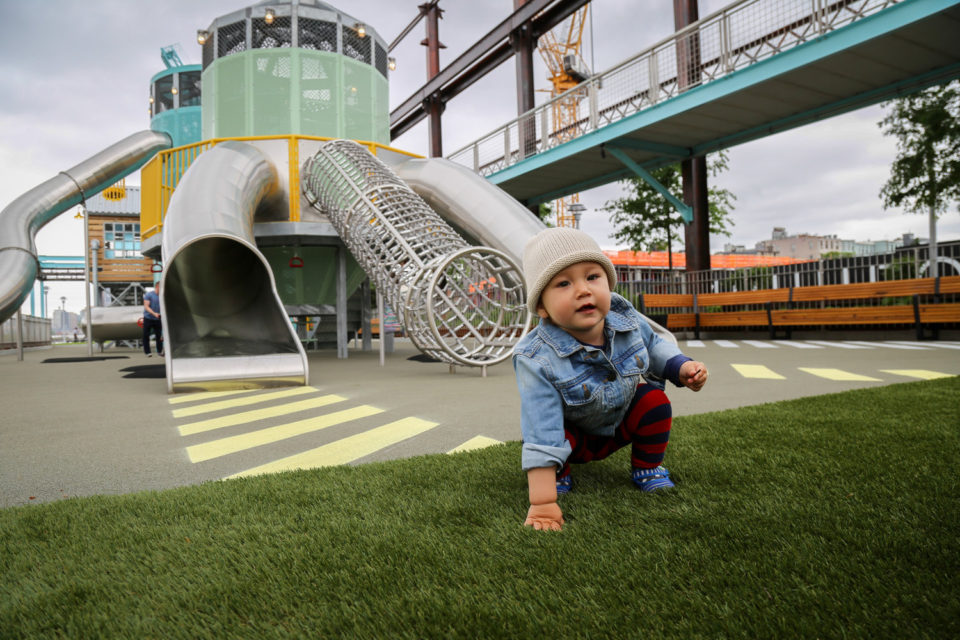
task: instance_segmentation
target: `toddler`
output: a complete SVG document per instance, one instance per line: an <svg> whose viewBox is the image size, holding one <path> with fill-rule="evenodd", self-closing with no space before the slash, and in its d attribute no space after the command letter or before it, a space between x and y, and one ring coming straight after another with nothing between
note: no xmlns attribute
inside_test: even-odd
<svg viewBox="0 0 960 640"><path fill-rule="evenodd" d="M514 350L513 362L521 398L522 468L527 472L530 506L524 525L540 530L560 530L564 522L556 497L572 490L570 464L600 460L624 446L631 444L631 480L638 489L649 493L675 487L662 463L672 423L671 405L663 390L665 379L699 392L708 378L706 366L683 355L673 342L660 338L627 300L612 291L617 279L613 264L589 235L571 228L550 228L539 233L526 244L523 259L528 308L541 318L540 324L519 341Z"/></svg>

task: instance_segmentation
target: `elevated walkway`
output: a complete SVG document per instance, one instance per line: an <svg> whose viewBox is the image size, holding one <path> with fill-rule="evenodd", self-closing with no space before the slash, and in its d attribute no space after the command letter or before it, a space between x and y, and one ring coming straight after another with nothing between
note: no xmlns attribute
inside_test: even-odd
<svg viewBox="0 0 960 640"><path fill-rule="evenodd" d="M742 0L695 23L645 51L514 120L450 155L450 159L473 169L529 206L626 178L672 162L709 153L884 101L960 77L960 0ZM576 103L577 115L575 122L555 122L556 105Z"/></svg>

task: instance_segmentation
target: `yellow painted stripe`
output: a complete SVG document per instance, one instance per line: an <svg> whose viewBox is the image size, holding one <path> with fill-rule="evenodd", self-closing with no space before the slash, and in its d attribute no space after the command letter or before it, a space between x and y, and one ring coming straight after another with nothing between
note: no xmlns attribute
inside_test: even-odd
<svg viewBox="0 0 960 640"><path fill-rule="evenodd" d="M214 399L232 395L250 393L260 389L233 389L235 390L204 392L179 394L172 396L168 399L169 404L177 404Z"/></svg>
<svg viewBox="0 0 960 640"><path fill-rule="evenodd" d="M447 452L449 454L457 453L484 448L495 445L502 444L501 441L483 436L475 436L457 447Z"/></svg>
<svg viewBox="0 0 960 640"><path fill-rule="evenodd" d="M889 373L896 375L927 380L950 377L954 374L943 373L934 371L917 369L905 369L903 370L882 370L882 372Z"/></svg>
<svg viewBox="0 0 960 640"><path fill-rule="evenodd" d="M294 387L285 390L242 397L230 400L226 400L173 410L173 416L177 418L190 416L260 403L319 391L312 387Z"/></svg>
<svg viewBox="0 0 960 640"><path fill-rule="evenodd" d="M741 375L746 378L759 379L786 380L786 378L763 365L731 364L732 367Z"/></svg>
<svg viewBox="0 0 960 640"><path fill-rule="evenodd" d="M880 379L862 375L833 368L808 368L800 367L799 370L823 378L836 381L859 381L880 382Z"/></svg>
<svg viewBox="0 0 960 640"><path fill-rule="evenodd" d="M181 425L179 431L181 436L186 436L222 428L280 416L317 408L343 401L347 398L331 394L276 406L253 410Z"/></svg>
<svg viewBox="0 0 960 640"><path fill-rule="evenodd" d="M346 464L391 445L417 435L435 427L439 424L413 417L409 417L334 442L314 449L240 472L229 477L233 478L298 469L313 468Z"/></svg>
<svg viewBox="0 0 960 640"><path fill-rule="evenodd" d="M195 463L264 445L312 432L350 421L381 413L384 410L367 405L362 405L357 407L325 415L242 434L188 447L187 452L191 462Z"/></svg>

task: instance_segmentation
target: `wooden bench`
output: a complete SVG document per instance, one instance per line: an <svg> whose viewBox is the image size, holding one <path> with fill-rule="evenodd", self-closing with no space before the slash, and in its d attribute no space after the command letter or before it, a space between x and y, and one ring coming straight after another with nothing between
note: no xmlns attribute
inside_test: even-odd
<svg viewBox="0 0 960 640"><path fill-rule="evenodd" d="M916 326L918 339L923 339L925 326L960 322L960 302L955 302L960 292L960 276L943 277L841 285L830 285L735 292L692 294L640 294L638 307L643 314L652 315L659 309L668 309L665 325L670 330L693 329L698 338L701 329L731 327L767 327L771 338L776 337L778 329L782 329L787 338L794 327L902 324ZM911 302L886 305L852 305L848 303L870 299L887 299L906 298ZM949 296L949 301L942 300L942 296ZM921 295L929 299L921 302ZM728 307L755 307L745 309Z"/></svg>

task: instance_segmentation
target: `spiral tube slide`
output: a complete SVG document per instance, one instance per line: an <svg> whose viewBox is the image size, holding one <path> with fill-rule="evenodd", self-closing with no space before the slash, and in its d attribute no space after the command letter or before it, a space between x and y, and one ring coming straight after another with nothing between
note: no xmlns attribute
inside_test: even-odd
<svg viewBox="0 0 960 640"><path fill-rule="evenodd" d="M258 210L268 210L281 195L277 170L265 154L251 144L227 140L199 156L182 177L172 197L163 223L162 254L165 269L161 284L161 314L165 343L167 385L170 392L235 388L252 388L307 384L308 374L307 357L284 310L269 263L256 247L253 226Z"/></svg>
<svg viewBox="0 0 960 640"><path fill-rule="evenodd" d="M503 190L469 169L444 158L406 158L391 165L391 169L434 210L462 234L478 243L498 249L510 257L518 264L522 264L523 250L528 240L547 227L538 218ZM667 329L645 316L654 331L664 339L676 344L676 337Z"/></svg>
<svg viewBox="0 0 960 640"><path fill-rule="evenodd" d="M450 364L483 367L501 362L510 356L514 345L528 329L531 318L525 307L521 272L514 259L491 247L471 246L383 163L361 146L345 139L323 143L315 155L304 163L301 172L302 190L308 202L330 219L344 243L393 307L412 342L424 353Z"/></svg>
<svg viewBox="0 0 960 640"><path fill-rule="evenodd" d="M29 293L39 272L39 262L36 255L35 236L41 228L62 213L138 169L158 152L171 147L172 142L168 134L149 130L133 134L114 144L77 165L40 184L17 198L0 212L0 323L15 314Z"/></svg>

